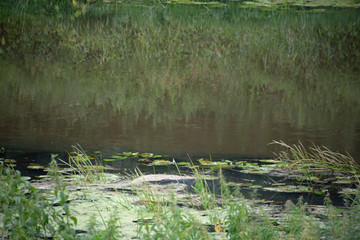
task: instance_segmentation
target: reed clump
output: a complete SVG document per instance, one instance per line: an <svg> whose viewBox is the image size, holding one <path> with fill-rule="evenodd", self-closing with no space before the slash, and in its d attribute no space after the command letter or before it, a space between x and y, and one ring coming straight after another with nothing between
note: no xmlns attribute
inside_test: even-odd
<svg viewBox="0 0 360 240"><path fill-rule="evenodd" d="M75 172L81 182L88 183L101 182L101 181L105 182L105 172L104 167L102 163L102 158L97 158L91 157L84 151L80 145L76 146L72 146L73 150L71 153L68 153L68 161L63 160L59 159L59 161L69 167L71 171Z"/></svg>
<svg viewBox="0 0 360 240"><path fill-rule="evenodd" d="M339 174L348 175L352 176L360 173L360 166L358 162L348 154L345 155L340 153L336 152L330 150L324 146L318 146L314 145L311 147L307 148L300 142L297 144L289 145L282 141L273 141L272 144L277 144L287 149L282 151L277 155L279 159L286 160L288 164L286 168L299 171L302 169L308 169L324 171L331 171L333 175Z"/></svg>

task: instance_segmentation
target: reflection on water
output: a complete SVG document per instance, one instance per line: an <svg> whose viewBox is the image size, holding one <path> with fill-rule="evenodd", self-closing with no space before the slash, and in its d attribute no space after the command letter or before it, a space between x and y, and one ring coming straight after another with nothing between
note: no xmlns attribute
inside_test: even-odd
<svg viewBox="0 0 360 240"><path fill-rule="evenodd" d="M311 84L301 84L292 79L285 79L263 73L256 69L245 72L232 70L234 66L219 64L215 69L204 64L200 65L189 64L181 67L172 67L171 63L158 65L154 64L138 71L136 63L114 63L95 68L80 66L75 69L71 66L59 67L53 64L44 65L42 71L30 71L17 64L3 61L0 64L1 99L0 106L0 145L13 148L54 151L70 150L72 144L79 143L86 149L108 149L199 154L237 154L255 157L264 156L272 156L275 147L267 144L274 140L282 140L290 144L299 140L307 144L313 143L324 145L333 150L347 151L355 157L360 157L360 121L359 100L360 92L358 78L355 74L335 73L324 72Z"/></svg>

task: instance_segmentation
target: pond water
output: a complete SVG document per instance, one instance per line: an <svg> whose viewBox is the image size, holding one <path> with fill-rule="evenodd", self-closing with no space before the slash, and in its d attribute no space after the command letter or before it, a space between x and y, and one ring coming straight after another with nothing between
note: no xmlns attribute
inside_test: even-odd
<svg viewBox="0 0 360 240"><path fill-rule="evenodd" d="M169 69L168 65L154 64L144 70L136 68L136 63L124 65L122 63L93 66L58 66L54 64L43 64L41 68L23 66L13 62L1 60L0 75L1 88L0 93L0 145L6 148L30 151L62 152L71 150L71 145L80 144L84 149L108 151L134 151L166 153L187 158L187 154L194 155L232 155L252 158L273 157L273 152L279 150L276 146L268 144L273 140L282 140L290 145L299 141L308 146L312 143L325 146L334 151L347 152L359 160L360 155L360 112L359 107L360 86L359 77L354 73L325 71L315 79L316 84L308 85L294 84L295 80L282 78L254 69L246 75L234 71L230 74L223 69L202 69L205 65L197 67L181 66ZM191 82L193 77L194 83L181 85L182 77Z"/></svg>
<svg viewBox="0 0 360 240"><path fill-rule="evenodd" d="M179 8L172 6L154 6L122 7L116 3L88 9L88 13L60 23L58 15L43 26L41 18L19 24L9 19L0 23L0 164L16 168L37 188L50 190L51 160L56 159L67 190L74 193L70 202L72 208L80 211L79 222L90 212L95 211L93 203L109 207L104 213L105 219L113 213L116 205L127 208L119 210L126 226L132 225L134 230L138 222L130 208L113 200L126 196L123 201L133 205L153 203L132 198L134 192L138 194L147 188L166 194L174 191L180 205L190 200L183 194L204 193L208 191L216 197L219 204L223 204L223 178L232 192L254 200L254 204L261 207L268 206L275 218L280 208L288 201L302 201L311 205L323 205L330 200L334 206L345 206L356 192L359 175L353 168L336 168L340 173L312 164L297 165L289 169L289 163L269 159L284 149L273 141L283 141L289 145L301 143L305 146L322 145L333 151L347 152L360 164L360 92L359 57L360 45L357 41L360 35L359 11L352 9L334 10L318 8L305 13L306 8L295 7L295 11L275 11L241 10L218 5L213 8ZM248 2L246 4L267 5L267 1ZM80 171L72 168L71 160L78 164ZM1 36L3 25L10 35ZM93 173L102 179L90 179ZM103 222L102 213L96 208Z"/></svg>

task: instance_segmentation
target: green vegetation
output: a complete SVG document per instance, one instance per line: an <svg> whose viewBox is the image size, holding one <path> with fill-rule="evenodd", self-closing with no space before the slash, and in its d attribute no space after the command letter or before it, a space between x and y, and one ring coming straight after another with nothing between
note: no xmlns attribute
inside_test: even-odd
<svg viewBox="0 0 360 240"><path fill-rule="evenodd" d="M70 214L69 206L66 201L68 197L65 193L65 185L61 184L54 190L51 200L46 199L38 190L31 186L31 183L21 178L20 172L15 172L9 168L6 168L0 163L0 176L2 184L0 192L0 216L1 220L0 227L0 234L1 238L20 239L38 239L44 236L60 236L64 239L72 239L75 234L74 226L76 225L77 219ZM54 209L55 204L59 205L61 209Z"/></svg>
<svg viewBox="0 0 360 240"><path fill-rule="evenodd" d="M78 221L70 207L69 200L69 193L59 174L56 169L56 164L52 163L53 170L52 174L55 187L52 193L46 193L33 187L30 182L24 179L19 172L11 169L0 164L0 176L2 184L0 191L0 237L6 239L47 239L50 237L53 239L118 239L118 233L114 231L116 222L113 219L106 223L107 231L100 231L93 222L89 223L86 234L79 234L76 229Z"/></svg>
<svg viewBox="0 0 360 240"><path fill-rule="evenodd" d="M267 119L276 121L285 119L293 127L304 129L335 128L346 142L348 149L355 151L355 134L345 134L357 128L360 116L359 87L358 81L360 61L360 19L358 9L328 9L324 12L299 11L295 9L266 11L254 8L221 7L209 9L205 6L166 4L154 4L150 7L127 4L90 4L86 6L86 12L72 19L68 14L59 15L41 11L41 6L24 8L24 12L7 6L3 1L0 10L0 38L4 38L4 44L0 44L0 64L8 67L0 69L2 87L0 93L3 98L1 105L6 106L6 117L16 118L21 132L27 132L33 119L45 115L51 123L57 122L59 116L68 116L62 126L66 129L75 125L78 120L86 121L85 132L89 133L104 126L108 126L111 118L121 123L121 128L132 133L138 119L147 119L153 127L166 123L172 133L181 120L185 124L195 116L209 116L219 121L213 127L220 137L223 131L234 118L264 126ZM19 106L29 107L35 116L25 116L26 112L18 110ZM238 135L251 136L249 129L234 129ZM259 139L271 140L265 131L260 131ZM58 132L57 124L52 124L48 132ZM324 142L328 147L334 143Z"/></svg>
<svg viewBox="0 0 360 240"><path fill-rule="evenodd" d="M217 193L209 187L209 182L199 172L195 171L196 181L193 194L187 193L184 198L193 200L181 208L178 204L186 202L179 194L164 195L163 190L157 190L150 183L144 182L132 190L139 199L134 202L133 196L120 192L113 193L111 198L105 191L101 194L109 204L122 204L130 211L137 211L137 229L132 232L142 239L214 239L218 237L225 239L317 239L321 238L342 239L356 238L360 237L360 231L358 223L360 219L359 188L354 196L348 199L348 204L346 208L336 208L327 200L326 206L318 208L305 204L300 201L296 204L288 201L283 210L273 205L274 209L258 201L251 201L244 199L239 191L231 192L221 175L221 191ZM123 209L119 214L113 208L109 213L113 216L104 216L103 206L99 202L86 207L86 212L97 211L105 229L99 227L95 216L89 216L87 227L79 230L78 221L81 216L74 207L81 208L78 192L84 190L75 189L75 198L70 187L69 190L62 181L62 177L56 170L54 163L52 173L55 189L51 192L37 189L21 177L19 172L15 172L1 165L1 178L4 186L0 189L0 201L1 237L35 239L52 237L56 239L121 239L126 232L121 226L128 226L124 218L126 214ZM89 192L86 197L90 202L97 198ZM106 223L103 218L109 219Z"/></svg>
<svg viewBox="0 0 360 240"><path fill-rule="evenodd" d="M90 183L102 181L105 181L104 171L104 167L102 163L102 159L98 157L94 158L87 155L85 151L79 146L73 146L73 152L69 153L68 161L60 160L63 164L67 165L70 169L72 171L79 175L82 179L82 181Z"/></svg>
<svg viewBox="0 0 360 240"><path fill-rule="evenodd" d="M274 141L273 144L278 144L287 149L279 153L277 158L284 161L288 164L282 164L281 167L293 173L304 175L304 177L297 177L300 181L305 180L310 182L315 181L328 181L336 179L343 179L345 184L359 181L360 166L350 155L346 155L336 152L334 152L325 147L313 146L308 149L304 147L302 143L296 144L290 146L282 141Z"/></svg>
<svg viewBox="0 0 360 240"><path fill-rule="evenodd" d="M360 172L360 165L352 157L348 155L344 155L340 153L334 152L323 146L321 147L315 145L309 149L305 148L301 142L297 145L295 144L291 146L288 145L282 141L273 141L272 144L278 144L286 148L288 150L282 152L278 155L278 159L285 160L289 163L286 167L292 170L302 171L305 168L311 167L315 168L320 171L332 171L333 174L353 175Z"/></svg>
<svg viewBox="0 0 360 240"><path fill-rule="evenodd" d="M231 70L234 65L242 68L235 70L245 73L255 67L277 75L291 75L310 78L321 68L325 69L330 66L359 69L359 34L358 13L354 10L330 10L325 13L298 13L294 11L267 11L232 8L207 10L201 7L177 6L168 5L165 9L155 5L151 9L135 6L119 6L110 4L91 7L82 15L71 21L65 15L61 19L43 14L33 16L33 10L21 19L5 11L1 11L1 34L5 42L1 47L3 54L23 59L29 68L35 68L29 63L36 59L36 65L43 65L45 61L66 61L73 64L100 65L105 64L130 67L135 62L141 65L137 67L148 73L150 67L163 66L170 76L175 71L177 66L194 68L194 64L200 67L193 75L212 68L219 70Z"/></svg>
<svg viewBox="0 0 360 240"><path fill-rule="evenodd" d="M298 2L285 3L262 1L241 1L243 5L234 7L227 1L212 3L180 1L164 2L112 3L38 0L34 1L0 1L0 65L8 67L0 69L2 105L9 109L8 114L20 122L28 122L27 113L22 113L21 106L30 106L36 110L35 118L41 113L54 122L54 133L59 125L73 126L78 119L95 119L90 125L97 128L120 112L124 129L133 128L140 115L153 120L153 125L167 121L170 129L176 129L179 119L188 121L194 114L212 115L226 126L225 115L229 120L244 118L250 122L254 119L289 118L289 122L298 127L326 125L323 116L330 116L336 122L344 108L349 109L344 128L357 129L359 116L360 17L358 9L311 9L295 6ZM300 145L289 146L283 142L276 142L290 151L280 153L279 159L250 162L215 161L202 159L195 164L183 163L178 165L163 156L150 153L125 152L102 159L92 159L81 147L75 147L66 163L76 177L64 184L64 179L54 161L50 172L55 185L39 190L11 169L11 159L1 159L0 168L2 187L0 191L0 237L12 239L47 239L120 239L126 231L120 227L123 215L113 210L113 202L137 213L137 237L144 239L213 239L219 236L225 239L360 239L360 195L358 185L360 166L350 157L315 146L309 150ZM97 218L89 218L87 227L79 226L78 201L100 202L100 197L91 195L90 186L85 189L77 188L76 184L105 183L105 171L102 161L121 161L130 159L136 160L153 168L174 165L179 169L183 165L192 169L195 179L191 189L194 193L184 190L180 196L174 193L169 199L164 194L168 189L146 182L136 186L121 186L110 196L105 190L102 205L87 205L85 209L98 211ZM343 209L332 206L328 199L321 213L301 201L295 204L288 202L274 211L260 201L249 201L242 196L241 190L285 192L304 192L322 195L328 192L327 183L345 186L347 203ZM298 180L298 185L283 185L275 182L268 186L249 183L232 184L225 181L221 173L235 168L243 174L268 175L275 173ZM203 175L202 169L219 171L220 190L215 188L215 180ZM71 115L65 123L58 121L58 115ZM97 222L100 217L103 228L98 228ZM243 8L251 5L261 6L261 8ZM262 106L258 113L252 112L258 106ZM129 190L135 197L126 195ZM310 116L314 122L307 123ZM120 198L116 203L113 196Z"/></svg>

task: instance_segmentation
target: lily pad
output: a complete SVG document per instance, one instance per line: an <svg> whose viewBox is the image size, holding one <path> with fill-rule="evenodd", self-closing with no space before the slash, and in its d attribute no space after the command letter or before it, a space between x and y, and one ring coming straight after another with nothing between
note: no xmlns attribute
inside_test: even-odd
<svg viewBox="0 0 360 240"><path fill-rule="evenodd" d="M272 170L270 169L274 169L278 166L275 164L266 164L268 165L263 165L259 168L268 169Z"/></svg>
<svg viewBox="0 0 360 240"><path fill-rule="evenodd" d="M187 166L191 164L188 162L176 162L176 165L181 166Z"/></svg>
<svg viewBox="0 0 360 240"><path fill-rule="evenodd" d="M286 186L281 186L265 187L262 189L269 191L279 192L294 193L307 193L312 192L312 188L307 186L303 186L289 185L284 185Z"/></svg>
<svg viewBox="0 0 360 240"><path fill-rule="evenodd" d="M216 162L207 160L200 160L199 162L201 165L202 166L208 167L214 169L214 168L217 169L221 168L222 169L229 169L237 167L235 166L237 165L233 165L232 162L228 161L223 162L223 161Z"/></svg>
<svg viewBox="0 0 360 240"><path fill-rule="evenodd" d="M167 166L173 163L167 160L155 160L149 165L156 166Z"/></svg>
<svg viewBox="0 0 360 240"><path fill-rule="evenodd" d="M234 164L240 165L244 165L248 162L244 161L238 161Z"/></svg>
<svg viewBox="0 0 360 240"><path fill-rule="evenodd" d="M272 186L284 186L287 184L285 183L273 183Z"/></svg>
<svg viewBox="0 0 360 240"><path fill-rule="evenodd" d="M229 182L228 181L227 186L232 187L247 187L253 184L249 183L241 183Z"/></svg>
<svg viewBox="0 0 360 240"><path fill-rule="evenodd" d="M296 180L301 182L304 181L318 181L319 179L318 177L314 176L299 176L295 178L297 179Z"/></svg>
<svg viewBox="0 0 360 240"><path fill-rule="evenodd" d="M206 159L204 160L199 160L199 162L201 165L210 166L208 165L212 165L215 164L211 161Z"/></svg>
<svg viewBox="0 0 360 240"><path fill-rule="evenodd" d="M157 155L153 153L142 153L139 155L143 158L160 158L163 156L161 155Z"/></svg>
<svg viewBox="0 0 360 240"><path fill-rule="evenodd" d="M137 152L123 152L124 155L130 157L138 156L140 154Z"/></svg>
<svg viewBox="0 0 360 240"><path fill-rule="evenodd" d="M13 163L14 163L18 162L14 159L6 159L2 162L10 164Z"/></svg>
<svg viewBox="0 0 360 240"><path fill-rule="evenodd" d="M318 195L321 195L329 191L326 189L316 189L318 190L314 190L314 193Z"/></svg>
<svg viewBox="0 0 360 240"><path fill-rule="evenodd" d="M144 158L148 158L153 156L155 154L151 153L141 153L140 156Z"/></svg>
<svg viewBox="0 0 360 240"><path fill-rule="evenodd" d="M30 164L32 165L28 165L27 168L30 169L34 169L35 170L40 169L44 169L45 167L45 166L37 164Z"/></svg>
<svg viewBox="0 0 360 240"><path fill-rule="evenodd" d="M154 161L147 158L141 158L137 160L140 162L147 163L151 163Z"/></svg>
<svg viewBox="0 0 360 240"><path fill-rule="evenodd" d="M115 161L119 159L111 158L104 158L103 161L107 161L107 162L111 161Z"/></svg>
<svg viewBox="0 0 360 240"><path fill-rule="evenodd" d="M282 161L271 159L262 159L258 161L261 161L259 162L270 163L279 163Z"/></svg>
<svg viewBox="0 0 360 240"><path fill-rule="evenodd" d="M259 167L258 163L246 163L244 167L249 168L259 168Z"/></svg>
<svg viewBox="0 0 360 240"><path fill-rule="evenodd" d="M121 160L129 158L127 156L113 155L110 157L112 158Z"/></svg>
<svg viewBox="0 0 360 240"><path fill-rule="evenodd" d="M260 185L251 185L247 187L253 189L259 189L264 187Z"/></svg>
<svg viewBox="0 0 360 240"><path fill-rule="evenodd" d="M31 177L27 176L21 176L21 179L25 181L30 181L31 179Z"/></svg>

